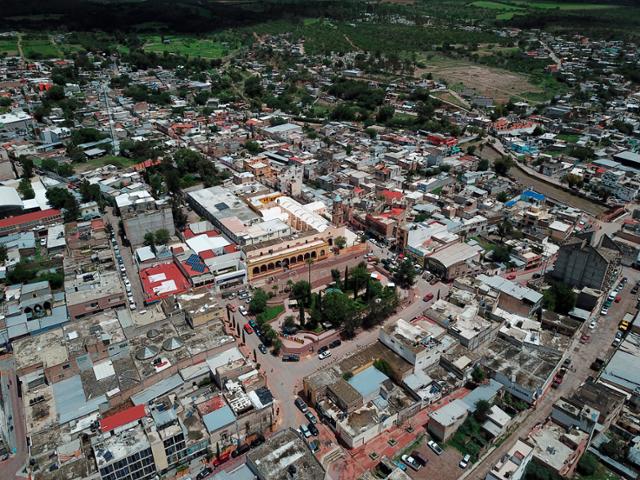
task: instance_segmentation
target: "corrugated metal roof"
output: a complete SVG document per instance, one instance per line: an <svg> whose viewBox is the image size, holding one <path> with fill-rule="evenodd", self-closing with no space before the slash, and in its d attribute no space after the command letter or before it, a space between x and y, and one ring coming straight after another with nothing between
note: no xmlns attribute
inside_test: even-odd
<svg viewBox="0 0 640 480"><path fill-rule="evenodd" d="M356 391L365 398L367 398L380 389L380 385L389 378L383 373L373 366L371 366L352 377L348 382Z"/></svg>
<svg viewBox="0 0 640 480"><path fill-rule="evenodd" d="M227 404L223 407L209 413L203 416L203 421L209 433L211 433L225 426L230 424L235 421L235 416L231 408Z"/></svg>
<svg viewBox="0 0 640 480"><path fill-rule="evenodd" d="M184 383L178 373L172 376L159 382L137 394L131 396L132 402L136 405L145 404L154 399L169 392L174 389L177 388Z"/></svg>
<svg viewBox="0 0 640 480"><path fill-rule="evenodd" d="M84 391L80 375L75 376L52 385L58 419L58 423L61 425L78 418L85 416L98 410L100 405L107 402L107 398L103 395L87 400Z"/></svg>

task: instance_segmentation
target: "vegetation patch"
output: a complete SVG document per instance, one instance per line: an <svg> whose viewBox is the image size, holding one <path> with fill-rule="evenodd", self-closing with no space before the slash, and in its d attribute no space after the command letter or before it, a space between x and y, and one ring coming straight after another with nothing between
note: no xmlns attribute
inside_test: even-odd
<svg viewBox="0 0 640 480"><path fill-rule="evenodd" d="M18 51L17 38L15 37L0 37L0 55L7 56L18 56Z"/></svg>
<svg viewBox="0 0 640 480"><path fill-rule="evenodd" d="M220 41L214 38L205 37L183 36L169 35L165 36L157 35L144 36L144 44L143 49L149 52L175 54L183 55L191 57L199 57L211 59L221 58L229 54L237 45L231 45L227 42Z"/></svg>
<svg viewBox="0 0 640 480"><path fill-rule="evenodd" d="M22 47L25 58L33 60L53 58L62 56L60 50L51 41L49 37L25 37L22 41Z"/></svg>

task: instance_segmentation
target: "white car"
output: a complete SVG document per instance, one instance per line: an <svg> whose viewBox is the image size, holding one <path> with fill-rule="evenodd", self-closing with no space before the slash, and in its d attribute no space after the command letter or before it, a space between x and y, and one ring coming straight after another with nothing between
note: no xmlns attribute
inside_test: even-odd
<svg viewBox="0 0 640 480"><path fill-rule="evenodd" d="M244 316L246 316L248 312L246 308L244 306L240 306L239 309L240 313Z"/></svg>
<svg viewBox="0 0 640 480"><path fill-rule="evenodd" d="M132 302L129 304L130 310L136 310L136 308L137 308L135 303L133 302Z"/></svg>
<svg viewBox="0 0 640 480"><path fill-rule="evenodd" d="M461 460L459 463L459 467L463 469L464 469L468 466L471 459L471 456L468 454L466 454Z"/></svg>
<svg viewBox="0 0 640 480"><path fill-rule="evenodd" d="M595 329L597 325L595 321L592 321L589 326L589 329L593 330L594 329Z"/></svg>
<svg viewBox="0 0 640 480"><path fill-rule="evenodd" d="M322 360L331 356L331 352L329 349L318 354L318 358L321 360Z"/></svg>
<svg viewBox="0 0 640 480"><path fill-rule="evenodd" d="M602 308L600 313L602 316L606 316L608 313L608 309L606 308Z"/></svg>
<svg viewBox="0 0 640 480"><path fill-rule="evenodd" d="M438 455L440 455L445 452L443 450L435 441L429 439L428 443L429 449L430 447L432 451Z"/></svg>
<svg viewBox="0 0 640 480"><path fill-rule="evenodd" d="M414 470L418 471L421 467L421 466L413 457L405 454L401 458L403 462L409 466Z"/></svg>

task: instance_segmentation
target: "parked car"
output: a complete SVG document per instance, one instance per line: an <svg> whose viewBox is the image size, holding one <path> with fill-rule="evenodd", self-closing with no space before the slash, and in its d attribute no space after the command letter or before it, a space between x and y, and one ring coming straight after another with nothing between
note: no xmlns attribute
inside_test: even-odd
<svg viewBox="0 0 640 480"><path fill-rule="evenodd" d="M249 451L250 450L250 446L246 444L243 444L238 447L234 450L232 451L231 455L234 459L235 458Z"/></svg>
<svg viewBox="0 0 640 480"><path fill-rule="evenodd" d="M311 432L309 430L306 425L302 424L299 428L301 434L303 434L305 438L309 438L311 436Z"/></svg>
<svg viewBox="0 0 640 480"><path fill-rule="evenodd" d="M428 443L429 449L430 447L432 451L438 455L440 455L445 452L443 450L435 441L429 439Z"/></svg>
<svg viewBox="0 0 640 480"><path fill-rule="evenodd" d="M325 346L321 347L317 350L318 354L320 354L328 350L329 348L328 346Z"/></svg>
<svg viewBox="0 0 640 480"><path fill-rule="evenodd" d="M262 435L260 435L255 438L255 439L251 441L250 446L252 448L254 448L264 443L265 439Z"/></svg>
<svg viewBox="0 0 640 480"><path fill-rule="evenodd" d="M248 311L243 305L239 306L239 310L240 312L243 316L247 316L248 312Z"/></svg>
<svg viewBox="0 0 640 480"><path fill-rule="evenodd" d="M612 343L613 348L614 347L617 347L621 342L621 338L615 337Z"/></svg>
<svg viewBox="0 0 640 480"><path fill-rule="evenodd" d="M317 440L314 440L308 443L311 452L315 452L314 453L319 450L320 444L321 443Z"/></svg>
<svg viewBox="0 0 640 480"><path fill-rule="evenodd" d="M506 278L509 280L514 280L516 279L516 275L513 273L509 274L508 274Z"/></svg>
<svg viewBox="0 0 640 480"><path fill-rule="evenodd" d="M471 459L471 455L467 454L460 460L459 465L459 467L463 469L464 469L468 466Z"/></svg>
<svg viewBox="0 0 640 480"><path fill-rule="evenodd" d="M401 457L402 461L414 470L418 471L421 467L421 466L414 458L406 454Z"/></svg>
<svg viewBox="0 0 640 480"><path fill-rule="evenodd" d="M213 471L210 467L206 467L196 475L196 480L202 480L204 479L213 473Z"/></svg>
<svg viewBox="0 0 640 480"><path fill-rule="evenodd" d="M415 450L411 452L411 457L413 457L420 465L424 467L428 462L428 460L423 457L419 452Z"/></svg>
<svg viewBox="0 0 640 480"><path fill-rule="evenodd" d="M287 354L282 356L282 361L285 362L299 362L300 358L299 359L299 355L295 354Z"/></svg>
<svg viewBox="0 0 640 480"><path fill-rule="evenodd" d="M615 298L615 303L620 303L621 299L621 295L617 295Z"/></svg>
<svg viewBox="0 0 640 480"><path fill-rule="evenodd" d="M331 356L331 351L329 350L327 350L320 353L319 352L318 358L321 360L325 359Z"/></svg>
<svg viewBox="0 0 640 480"><path fill-rule="evenodd" d="M308 410L308 407L306 403L303 399L299 398L296 398L296 400L294 402L295 405L301 412L306 414Z"/></svg>
<svg viewBox="0 0 640 480"><path fill-rule="evenodd" d="M430 292L423 297L423 301L425 302L429 302L430 301L434 298L434 294Z"/></svg>
<svg viewBox="0 0 640 480"><path fill-rule="evenodd" d="M393 460L393 464L398 468L403 471L403 472L407 470L407 465L402 462L397 460Z"/></svg>
<svg viewBox="0 0 640 480"><path fill-rule="evenodd" d="M340 339L337 339L333 341L327 346L330 348L335 348L341 345L341 343L342 343Z"/></svg>
<svg viewBox="0 0 640 480"><path fill-rule="evenodd" d="M305 411L305 416L312 424L316 424L318 421L317 417L312 413L313 412L308 411L306 413Z"/></svg>
<svg viewBox="0 0 640 480"><path fill-rule="evenodd" d="M248 334L252 334L253 332L253 330L249 324L248 323L243 326L244 331Z"/></svg>
<svg viewBox="0 0 640 480"><path fill-rule="evenodd" d="M595 321L591 321L589 325L589 329L593 330L594 329L596 328L597 324Z"/></svg>
<svg viewBox="0 0 640 480"><path fill-rule="evenodd" d="M319 435L319 431L317 427L313 423L309 423L307 426L307 427L309 431L313 436L317 436Z"/></svg>
<svg viewBox="0 0 640 480"><path fill-rule="evenodd" d="M600 313L602 316L606 316L608 313L608 307L607 309L606 307L601 309Z"/></svg>
<svg viewBox="0 0 640 480"><path fill-rule="evenodd" d="M260 343L258 347L259 351L263 354L266 354L267 352L267 348L264 344Z"/></svg>
<svg viewBox="0 0 640 480"><path fill-rule="evenodd" d="M587 335L585 334L581 336L580 341L581 344L585 344L589 342L590 340L590 335Z"/></svg>

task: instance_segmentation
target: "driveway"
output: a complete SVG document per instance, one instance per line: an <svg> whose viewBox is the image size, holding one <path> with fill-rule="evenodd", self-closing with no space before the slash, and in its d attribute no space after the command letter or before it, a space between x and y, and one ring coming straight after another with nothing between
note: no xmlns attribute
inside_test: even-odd
<svg viewBox="0 0 640 480"><path fill-rule="evenodd" d="M418 471L408 468L406 472L410 477L417 480L419 479L456 480L464 472L458 465L463 455L454 448L450 447L445 449L443 454L437 456L427 445L427 436L425 440L418 446L410 451L417 451L423 458L427 460L427 465Z"/></svg>

